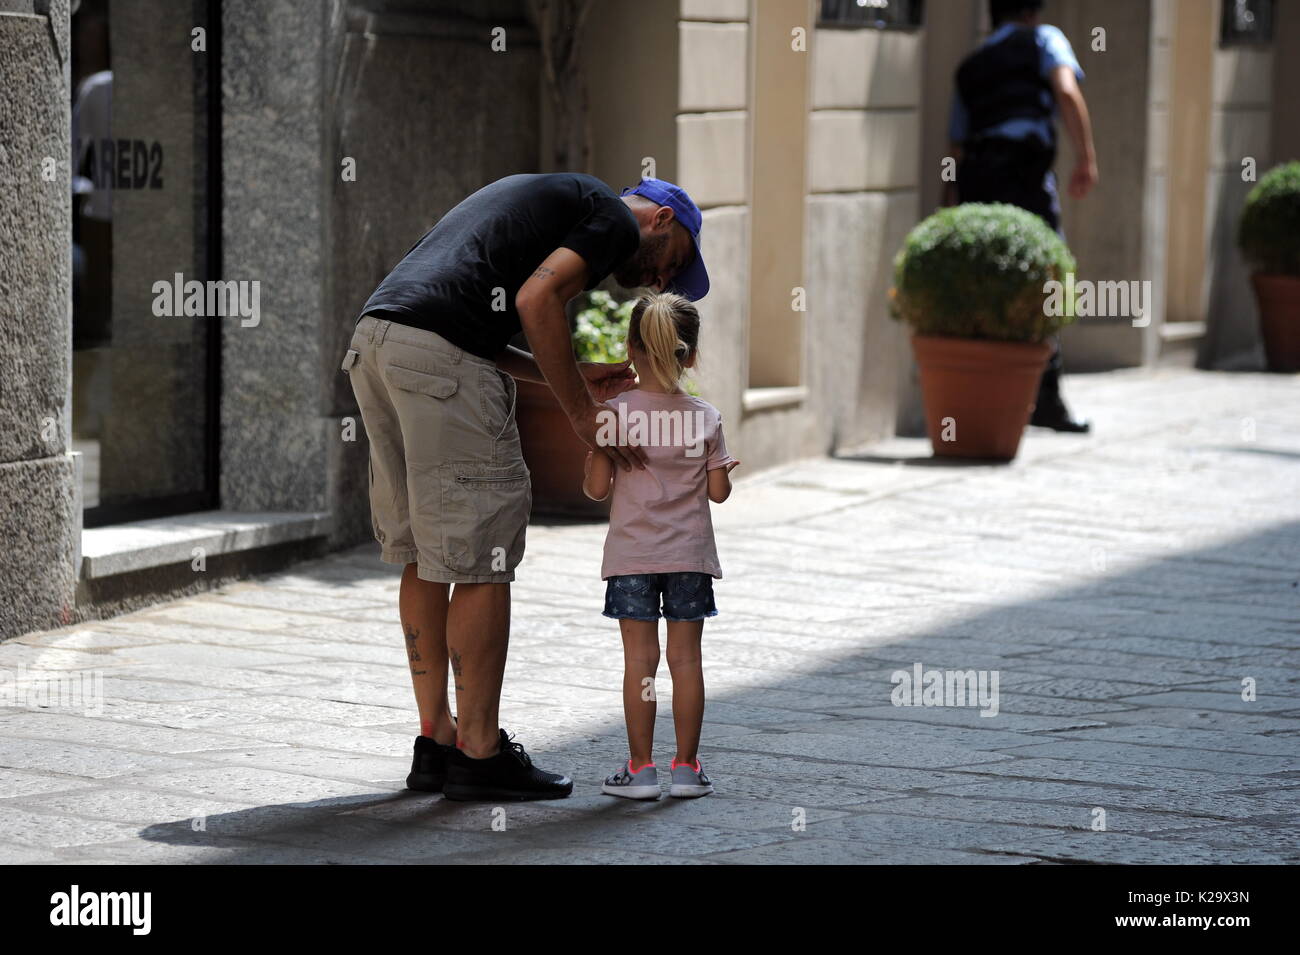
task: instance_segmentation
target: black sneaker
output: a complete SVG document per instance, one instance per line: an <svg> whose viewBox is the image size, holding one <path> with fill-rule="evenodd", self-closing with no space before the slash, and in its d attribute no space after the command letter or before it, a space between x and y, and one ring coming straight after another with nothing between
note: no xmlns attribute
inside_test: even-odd
<svg viewBox="0 0 1300 955"><path fill-rule="evenodd" d="M406 789L430 792L439 792L443 790L448 754L455 751L455 747L438 743L434 739L418 735L415 740L412 767L406 781Z"/></svg>
<svg viewBox="0 0 1300 955"><path fill-rule="evenodd" d="M443 790L446 799L462 801L485 800L520 801L565 798L572 793L572 782L568 777L543 771L535 767L521 743L513 742L505 730L500 730L500 752L486 759L472 759L459 749L452 750L447 760L446 781Z"/></svg>

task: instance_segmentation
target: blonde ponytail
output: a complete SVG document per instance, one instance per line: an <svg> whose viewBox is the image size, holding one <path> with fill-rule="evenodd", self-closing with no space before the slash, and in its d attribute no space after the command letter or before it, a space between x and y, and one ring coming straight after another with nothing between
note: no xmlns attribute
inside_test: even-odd
<svg viewBox="0 0 1300 955"><path fill-rule="evenodd" d="M697 350L700 319L695 306L684 297L671 293L660 293L641 298L634 307L629 328L629 339L645 352L650 365L649 372L665 388L675 388L683 375L686 365Z"/></svg>

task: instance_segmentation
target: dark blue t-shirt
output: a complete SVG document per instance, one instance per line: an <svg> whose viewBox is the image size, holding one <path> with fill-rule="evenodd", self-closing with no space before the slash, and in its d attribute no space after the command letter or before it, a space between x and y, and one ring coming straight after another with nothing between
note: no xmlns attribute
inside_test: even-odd
<svg viewBox="0 0 1300 955"><path fill-rule="evenodd" d="M435 332L469 353L491 359L500 354L521 327L514 300L516 293L546 257L560 247L570 248L587 262L589 288L593 288L639 248L639 226L625 203L602 181L579 173L510 175L479 190L458 204L415 244L369 298L361 313L384 312L394 322Z"/></svg>

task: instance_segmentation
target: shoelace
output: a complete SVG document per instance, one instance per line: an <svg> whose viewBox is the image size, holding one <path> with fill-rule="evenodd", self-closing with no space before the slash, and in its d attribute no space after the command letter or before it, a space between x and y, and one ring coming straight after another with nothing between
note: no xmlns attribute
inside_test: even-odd
<svg viewBox="0 0 1300 955"><path fill-rule="evenodd" d="M520 762L523 766L531 768L532 764L531 759L525 750L522 744L514 741L514 737L512 734L502 747L512 753Z"/></svg>

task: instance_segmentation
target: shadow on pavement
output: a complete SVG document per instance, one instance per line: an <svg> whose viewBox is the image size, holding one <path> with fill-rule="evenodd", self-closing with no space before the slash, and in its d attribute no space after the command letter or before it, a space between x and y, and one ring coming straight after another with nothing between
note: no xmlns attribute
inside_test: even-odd
<svg viewBox="0 0 1300 955"><path fill-rule="evenodd" d="M1122 568L1081 584L1066 584L1039 598L983 609L914 632L905 619L925 596L901 585L880 590L894 602L864 610L842 599L843 616L817 623L793 603L785 616L732 613L707 631L706 667L733 688L711 694L704 735L704 757L720 793L702 800L640 804L587 794L623 748L621 722L576 723L566 745L549 745L539 763L576 772L585 794L555 803L507 804L508 832L492 831L493 804L452 804L430 794L392 793L266 806L208 817L201 832L188 820L144 827L141 838L173 845L230 848L222 863L290 861L289 848L343 861L549 861L567 852L612 861L727 852L726 861L920 861L1197 862L1300 861L1294 817L1300 724L1300 592L1296 588L1300 522L1289 522L1224 543ZM976 708L891 707L892 673L920 661L927 669L996 670L1001 674L999 718L982 718ZM789 578L824 545L791 542L765 559L749 555L744 579L753 586L790 589ZM955 527L947 561L1014 560L1017 541L993 557L976 528ZM332 581L370 576L352 564L295 568L295 573ZM841 644L807 670L798 668L800 641ZM902 541L879 556L896 566L930 559ZM931 598L959 607L945 581L937 573ZM1258 702L1241 701L1244 677L1257 680ZM1108 831L1092 831L1097 806L1108 809ZM807 810L807 831L791 829L791 810ZM563 647L564 665L582 668L579 651ZM847 578L868 572L852 567L836 571Z"/></svg>

